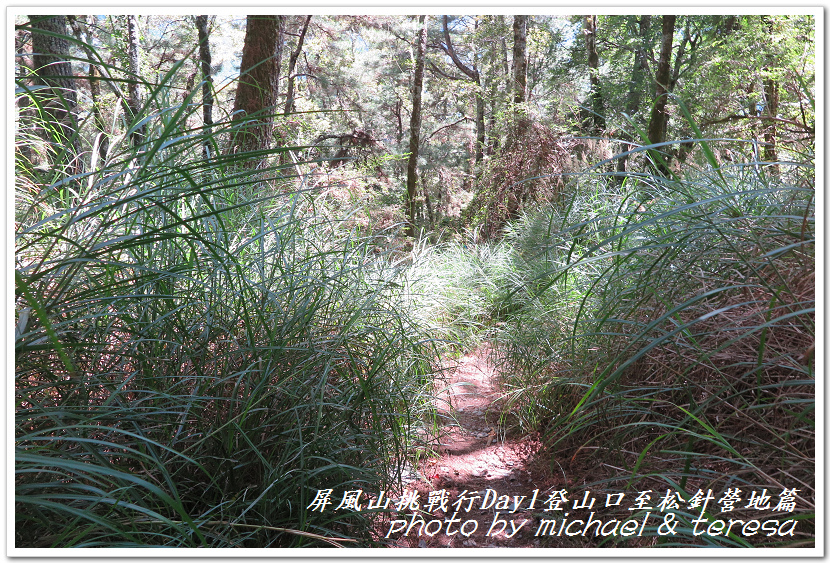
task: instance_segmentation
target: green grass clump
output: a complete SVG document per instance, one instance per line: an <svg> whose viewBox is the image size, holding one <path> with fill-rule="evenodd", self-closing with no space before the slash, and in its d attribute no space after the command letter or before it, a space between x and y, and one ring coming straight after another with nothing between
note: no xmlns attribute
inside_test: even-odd
<svg viewBox="0 0 830 563"><path fill-rule="evenodd" d="M493 333L493 327L501 323L524 305L528 295L524 285L527 275L521 272L524 262L509 242L504 240L492 242L455 242L416 247L406 271L408 284L406 293L412 301L411 309L423 323L431 325L432 331L453 347L471 348L476 346Z"/></svg>
<svg viewBox="0 0 830 563"><path fill-rule="evenodd" d="M107 160L74 175L36 168L20 157L16 201L15 546L20 547L282 547L372 544L372 514L333 510L347 489L374 493L395 488L410 450L411 432L426 410L432 356L428 336L407 314L396 271L368 240L315 212L313 198L296 189L284 170L269 164L276 151L203 157L203 145L222 147L232 124L218 122L209 133L193 125L201 108L191 102L200 85L181 104L167 104L162 86L152 92L139 120L147 129L143 143L132 147L127 134L111 143ZM306 510L318 489L331 489L334 505L324 512ZM22 116L21 130L38 131L37 117Z"/></svg>
<svg viewBox="0 0 830 563"><path fill-rule="evenodd" d="M733 486L743 490L797 488L799 496L796 512L762 516L804 519L794 537L741 539L691 535L690 529L671 539L672 545L748 545L800 545L810 541L815 498L815 401L812 351L815 335L815 227L811 167L792 165L773 178L758 164L687 173L683 180L630 174L622 186L575 195L569 208L536 214L513 228L516 249L533 266L525 286L535 296L498 335L501 367L510 374L505 387L527 426L541 430L557 462L577 473L601 463L588 487L625 491L674 489L689 495L711 487L717 494ZM597 185L604 185L604 177L592 176ZM737 511L729 517L754 517Z"/></svg>

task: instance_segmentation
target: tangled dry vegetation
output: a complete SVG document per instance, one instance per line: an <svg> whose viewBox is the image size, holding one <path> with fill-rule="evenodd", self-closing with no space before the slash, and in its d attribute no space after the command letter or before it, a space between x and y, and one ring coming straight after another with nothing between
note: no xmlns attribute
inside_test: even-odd
<svg viewBox="0 0 830 563"><path fill-rule="evenodd" d="M524 135L520 137L514 137L492 158L487 161L478 181L477 195L465 210L465 216L481 226L481 233L487 238L492 238L501 233L508 221L515 220L531 203L552 202L559 198L566 185L565 174L575 171L585 163L580 156L596 149L590 140L577 139L558 133L541 123L533 122L528 127Z"/></svg>

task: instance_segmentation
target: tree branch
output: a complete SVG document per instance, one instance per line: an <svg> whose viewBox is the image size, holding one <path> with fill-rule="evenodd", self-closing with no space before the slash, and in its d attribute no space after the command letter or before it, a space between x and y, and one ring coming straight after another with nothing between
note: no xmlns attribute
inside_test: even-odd
<svg viewBox="0 0 830 563"><path fill-rule="evenodd" d="M453 47L448 29L448 15L443 15L443 30L446 46L445 50L457 67L474 81L478 82L479 78L479 74L477 70L468 68L458 57Z"/></svg>
<svg viewBox="0 0 830 563"><path fill-rule="evenodd" d="M815 129L803 123L792 120L785 119L772 116L757 116L733 114L723 118L702 123L702 127L723 123L728 121L742 119L750 119L781 122L798 127L798 129L814 135Z"/></svg>
<svg viewBox="0 0 830 563"><path fill-rule="evenodd" d="M465 78L451 75L439 69L435 64L430 61L427 61L428 65L430 66L433 71L442 76L449 79L454 80L466 81L467 79Z"/></svg>
<svg viewBox="0 0 830 563"><path fill-rule="evenodd" d="M70 14L67 19L77 40L77 44L84 50L87 55L90 64L94 64L97 68L98 72L104 79L103 81L107 87L111 89L115 97L124 101L125 97L109 72L108 65L88 46L92 43L88 43L82 36L82 30L75 16ZM98 63L93 63L93 59L97 59Z"/></svg>
<svg viewBox="0 0 830 563"><path fill-rule="evenodd" d="M308 15L305 20L294 51L290 55L288 70L288 77L287 92L284 113L288 114L293 111L294 101L294 76L293 74L297 60L302 51L304 41L312 15Z"/></svg>
<svg viewBox="0 0 830 563"><path fill-rule="evenodd" d="M437 129L428 135L421 143L426 144L432 136L436 135L436 134L445 129L453 127L463 122L468 121L474 121L472 118L465 116L455 122L441 127Z"/></svg>

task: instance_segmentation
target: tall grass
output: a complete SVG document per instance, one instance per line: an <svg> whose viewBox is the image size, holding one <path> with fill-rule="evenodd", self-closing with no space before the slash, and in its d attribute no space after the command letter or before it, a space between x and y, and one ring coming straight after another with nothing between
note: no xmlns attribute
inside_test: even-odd
<svg viewBox="0 0 830 563"><path fill-rule="evenodd" d="M474 348L492 333L493 325L506 315L511 305L505 302L505 298L510 290L523 282L525 278L519 271L511 245L501 241L479 243L471 240L463 243L456 242L417 247L412 254L412 260L406 271L407 289L406 294L411 298L411 309L423 324L430 324L433 333L439 336L449 348Z"/></svg>
<svg viewBox="0 0 830 563"><path fill-rule="evenodd" d="M169 96L176 68L151 89L141 114L114 136L107 159L74 176L50 167L35 168L19 153L16 191L15 398L15 546L20 547L277 547L371 545L371 514L333 510L346 490L380 491L395 488L408 453L411 433L425 409L432 355L427 336L403 308L396 270L372 251L371 239L356 236L337 221L321 219L298 182L272 163L275 151L202 158L203 142L221 150L233 125L220 121L208 133L199 127L198 85L178 102ZM22 112L18 142L44 142L40 118ZM332 488L334 505L324 512L306 510L318 490ZM142 123L148 130L141 146L130 146L129 131ZM253 158L261 164L255 172L244 165Z"/></svg>
<svg viewBox="0 0 830 563"><path fill-rule="evenodd" d="M509 373L505 390L529 427L540 428L559 465L578 474L593 467L587 487L607 491L677 490L686 499L700 488L718 493L732 487L748 490L798 488L797 511L761 514L764 518L793 517L803 520L793 538L693 537L689 514L678 514L681 532L663 545L804 545L812 543L815 500L815 402L812 351L815 335L814 191L811 165L780 164L783 174L772 177L760 162L746 165L688 170L681 180L629 173L621 187L606 186L602 175L585 176L596 188L576 190L571 206L529 216L510 233L512 243L532 267L523 287L535 296L498 335L502 369ZM737 511L728 517L759 518L757 511Z"/></svg>

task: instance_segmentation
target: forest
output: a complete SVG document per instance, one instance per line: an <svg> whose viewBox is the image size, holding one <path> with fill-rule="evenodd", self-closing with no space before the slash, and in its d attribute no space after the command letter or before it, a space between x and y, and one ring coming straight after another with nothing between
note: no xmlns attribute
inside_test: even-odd
<svg viewBox="0 0 830 563"><path fill-rule="evenodd" d="M816 550L817 440L815 324L816 194L816 58L824 43L815 30L821 10L792 10L791 14L395 15L31 15L11 10L14 39L14 530L8 542L20 554L43 548L339 548L800 548L805 555Z"/></svg>

